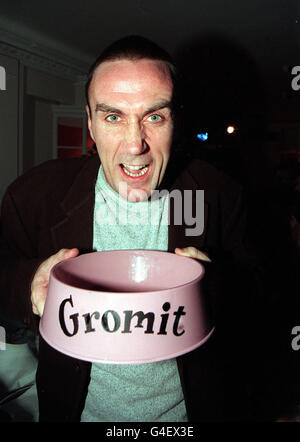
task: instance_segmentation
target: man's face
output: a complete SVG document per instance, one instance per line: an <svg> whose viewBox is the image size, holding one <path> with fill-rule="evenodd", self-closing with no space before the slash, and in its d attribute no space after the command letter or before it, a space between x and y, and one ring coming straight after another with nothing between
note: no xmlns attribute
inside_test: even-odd
<svg viewBox="0 0 300 442"><path fill-rule="evenodd" d="M124 59L123 60L109 61L103 63L96 69L89 90L90 114L87 106L88 125L92 139L95 141L106 179L110 186L124 197L132 201L146 200L162 181L169 158L172 139L173 127L171 112L171 104L173 88L171 78L166 67L162 62L146 59L132 61Z"/></svg>

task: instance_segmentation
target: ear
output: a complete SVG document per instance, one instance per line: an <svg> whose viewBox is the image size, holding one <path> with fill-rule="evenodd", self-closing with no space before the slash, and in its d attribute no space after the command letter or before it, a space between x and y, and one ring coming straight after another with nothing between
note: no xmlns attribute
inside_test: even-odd
<svg viewBox="0 0 300 442"><path fill-rule="evenodd" d="M87 123L88 121L88 127L90 134L91 137L94 142L95 142L95 137L94 139L92 128L91 117L90 110L88 105L85 106L88 118Z"/></svg>

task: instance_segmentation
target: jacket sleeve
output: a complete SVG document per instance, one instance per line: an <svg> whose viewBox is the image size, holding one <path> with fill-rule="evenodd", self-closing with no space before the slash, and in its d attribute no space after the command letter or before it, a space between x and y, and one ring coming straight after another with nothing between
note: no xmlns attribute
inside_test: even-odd
<svg viewBox="0 0 300 442"><path fill-rule="evenodd" d="M18 209L15 202L11 191L8 189L3 199L1 213L0 238L0 307L2 316L6 315L11 318L19 321L31 328L36 332L38 323L38 317L33 314L30 297L31 293L31 282L38 266L44 260L38 257L26 228L26 222L27 214L21 214Z"/></svg>

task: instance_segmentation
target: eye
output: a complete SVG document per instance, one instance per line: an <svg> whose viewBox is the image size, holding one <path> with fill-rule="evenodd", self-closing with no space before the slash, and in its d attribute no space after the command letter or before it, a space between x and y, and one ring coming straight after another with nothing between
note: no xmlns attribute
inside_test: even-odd
<svg viewBox="0 0 300 442"><path fill-rule="evenodd" d="M113 114L112 115L108 115L106 118L106 120L113 123L118 122L121 120L120 116Z"/></svg>
<svg viewBox="0 0 300 442"><path fill-rule="evenodd" d="M150 115L147 119L151 122L155 122L154 123L162 121L162 117L160 115L156 114L154 114Z"/></svg>

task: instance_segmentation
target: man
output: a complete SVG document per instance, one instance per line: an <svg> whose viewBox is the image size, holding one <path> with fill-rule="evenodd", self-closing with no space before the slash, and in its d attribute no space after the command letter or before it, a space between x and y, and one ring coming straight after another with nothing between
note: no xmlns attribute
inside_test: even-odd
<svg viewBox="0 0 300 442"><path fill-rule="evenodd" d="M154 44L140 37L128 37L114 44L103 53L92 67L87 84L87 109L90 134L97 146L98 156L71 160L55 160L42 165L25 174L9 187L3 202L2 217L1 268L1 304L4 310L37 330L38 320L43 311L51 268L60 261L94 250L140 248L166 250L207 262L207 283L220 266L228 264L228 271L234 258L238 269L242 272L245 266L253 266L244 248L245 224L241 188L207 164L197 161L187 165L171 156L171 149L176 121L176 71L169 56ZM228 342L224 349L225 334L221 341L214 337L202 348L177 359L160 363L125 366L114 366L107 364L93 364L68 357L56 351L40 338L39 363L37 378L41 421L157 421L220 420L244 418L249 414L247 393L249 385L240 381L247 376L240 358L230 359L237 349ZM160 220L170 213L170 225L160 224L154 228L150 223L143 226L143 232L130 224L115 224L116 214L109 203L117 196L131 208L147 208L154 191L159 189L189 191L205 190L203 230L196 235L188 235L184 217L181 225L174 221L177 215L168 196L161 197L158 212ZM104 216L99 203L99 195L107 206L108 222L102 222ZM237 307L247 310L250 304L245 292ZM221 303L225 315L233 307L235 298L228 297L228 308ZM198 199L194 197L192 210L194 214ZM242 400L247 404L241 412ZM228 334L235 327L231 324Z"/></svg>

